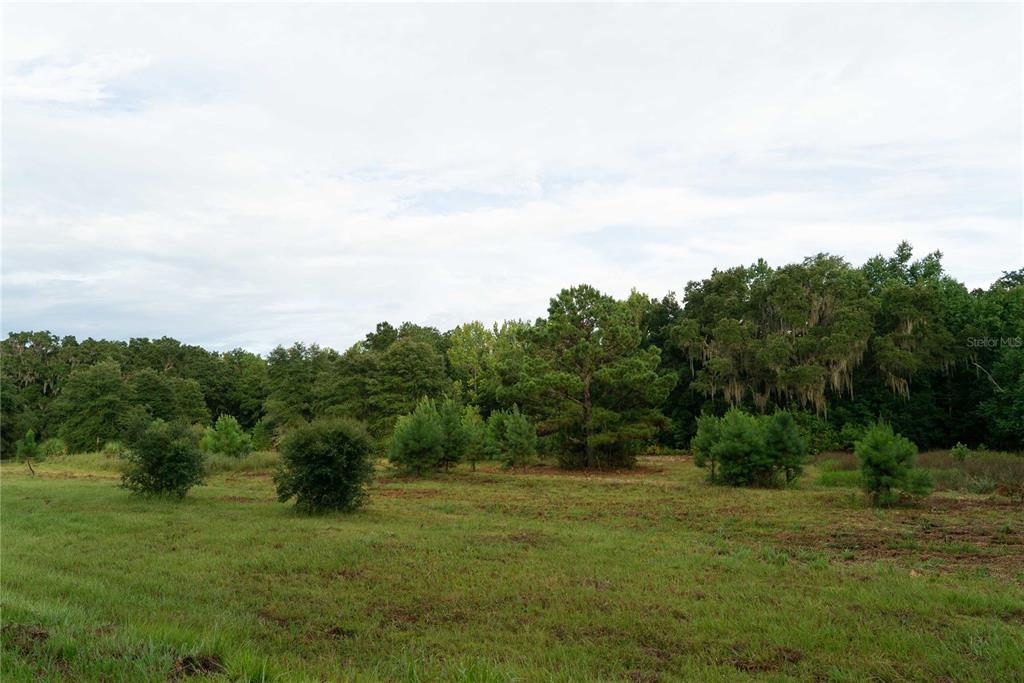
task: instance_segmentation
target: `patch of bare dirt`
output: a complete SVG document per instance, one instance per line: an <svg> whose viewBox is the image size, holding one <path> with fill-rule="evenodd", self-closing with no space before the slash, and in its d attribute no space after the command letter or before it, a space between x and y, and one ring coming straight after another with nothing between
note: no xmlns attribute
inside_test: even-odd
<svg viewBox="0 0 1024 683"><path fill-rule="evenodd" d="M175 680L197 676L203 676L223 672L225 668L222 660L219 656L206 654L194 655L189 654L176 660L168 676L169 680Z"/></svg>
<svg viewBox="0 0 1024 683"><path fill-rule="evenodd" d="M752 656L743 656L735 657L729 662L734 668L748 673L776 671L790 665L800 662L803 658L803 653L796 649L787 647L780 647L766 653L762 653Z"/></svg>
<svg viewBox="0 0 1024 683"><path fill-rule="evenodd" d="M48 640L49 634L47 629L39 625L10 623L4 625L0 631L0 636L5 646L16 650L24 656L30 655Z"/></svg>
<svg viewBox="0 0 1024 683"><path fill-rule="evenodd" d="M382 489L372 492L376 495L387 498L400 498L423 499L438 497L441 493L441 489Z"/></svg>

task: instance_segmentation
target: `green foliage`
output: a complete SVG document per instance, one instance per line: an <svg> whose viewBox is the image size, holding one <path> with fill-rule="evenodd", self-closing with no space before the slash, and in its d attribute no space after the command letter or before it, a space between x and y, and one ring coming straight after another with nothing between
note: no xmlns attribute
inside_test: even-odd
<svg viewBox="0 0 1024 683"><path fill-rule="evenodd" d="M864 436L855 446L855 453L860 462L864 488L875 505L889 505L897 501L900 494L915 497L927 495L932 489L931 478L928 473L915 468L913 463L918 450L911 441L895 433L891 425L880 421L868 429Z"/></svg>
<svg viewBox="0 0 1024 683"><path fill-rule="evenodd" d="M68 454L68 450L67 446L63 440L57 437L53 437L44 441L40 444L40 457L44 458L64 456Z"/></svg>
<svg viewBox="0 0 1024 683"><path fill-rule="evenodd" d="M463 459L469 446L469 437L463 423L464 410L460 401L450 397L445 397L437 407L438 417L443 436L442 452L438 465L446 470Z"/></svg>
<svg viewBox="0 0 1024 683"><path fill-rule="evenodd" d="M488 419L485 441L485 450L489 459L500 461L505 468L519 467L524 468L536 461L538 440L535 426L519 409L516 404L509 410L499 410L492 412Z"/></svg>
<svg viewBox="0 0 1024 683"><path fill-rule="evenodd" d="M121 442L116 440L111 440L106 442L100 450L101 453L106 456L112 458L118 458L123 457L127 454L129 449Z"/></svg>
<svg viewBox="0 0 1024 683"><path fill-rule="evenodd" d="M364 426L353 420L344 418L317 419L290 430L280 442L281 466L274 478L279 502L285 502L294 498L297 509L307 512L319 512L331 510L350 511L363 505L367 496L367 487L372 477L373 469L371 458L373 442Z"/></svg>
<svg viewBox="0 0 1024 683"><path fill-rule="evenodd" d="M407 471L422 474L438 469L444 460L445 430L435 403L432 399L423 398L410 414L399 417L393 433L389 457L391 462L400 468Z"/></svg>
<svg viewBox="0 0 1024 683"><path fill-rule="evenodd" d="M151 422L130 445L130 450L125 454L128 464L122 476L122 486L135 493L144 494L169 495L184 497L190 488L203 482L205 473L202 453L198 446L195 433L183 422L168 422L158 419Z"/></svg>
<svg viewBox="0 0 1024 683"><path fill-rule="evenodd" d="M636 291L619 301L585 285L562 291L551 300L546 317L531 322L511 320L489 328L472 321L445 333L428 326L383 323L344 353L300 343L275 349L265 358L240 349L218 354L168 338L115 341L61 337L45 331L12 332L0 344L0 457L16 455L16 441L32 428L39 442L58 435L72 451L94 451L133 424L137 433L153 418L208 424L211 415L230 415L266 449L289 428L319 417L346 416L365 421L382 451L398 416L413 411L420 396L456 395L488 415L516 404L536 423L542 448L571 468L631 465L638 453L653 445L676 447L692 441L702 412L720 415L730 406L762 414L790 410L811 453L849 448L862 438L867 424L879 418L926 449L986 442L1007 450L1020 450L1024 436L1024 269L1006 274L987 289L971 291L945 274L939 252L915 259L911 245L902 242L892 255L874 257L858 268L833 255L820 254L797 263L773 268L764 262L718 271L686 287L685 297L651 297Z"/></svg>
<svg viewBox="0 0 1024 683"><path fill-rule="evenodd" d="M709 480L736 486L774 486L782 481L790 483L800 476L808 456L808 449L799 425L792 414L786 411L779 411L769 417L758 418L732 407L722 418L704 414L697 420L697 433L691 442L695 465L709 468Z"/></svg>
<svg viewBox="0 0 1024 683"><path fill-rule="evenodd" d="M719 426L718 439L711 449L714 460L718 463L721 481L726 484L736 486L768 486L773 484L776 466L774 458L769 454L765 442L764 429L760 420L732 407L723 417Z"/></svg>
<svg viewBox="0 0 1024 683"><path fill-rule="evenodd" d="M118 420L131 401L131 390L121 373L120 367L116 362L106 361L72 371L57 401L56 408L61 417L60 436L74 453L98 449L101 444L118 436Z"/></svg>
<svg viewBox="0 0 1024 683"><path fill-rule="evenodd" d="M208 453L222 454L232 457L242 457L248 454L252 449L252 440L250 436L244 433L237 419L229 415L220 415L214 426L205 428L200 444L201 449Z"/></svg>
<svg viewBox="0 0 1024 683"><path fill-rule="evenodd" d="M485 457L485 444L487 436L487 426L481 415L478 407L474 405L469 405L464 408L462 418L462 427L465 434L466 446L464 459L471 464L471 469L475 470L476 463Z"/></svg>
<svg viewBox="0 0 1024 683"><path fill-rule="evenodd" d="M272 430L264 419L260 419L253 426L251 432L251 442L253 450L258 451L262 451L271 450L274 445Z"/></svg>
<svg viewBox="0 0 1024 683"><path fill-rule="evenodd" d="M792 414L787 411L779 411L770 417L764 427L764 441L768 454L774 461L774 467L782 472L787 483L792 482L802 474L804 465L808 456L808 447Z"/></svg>
<svg viewBox="0 0 1024 683"><path fill-rule="evenodd" d="M703 413L697 420L697 429L690 446L694 456L694 464L699 467L706 467L710 468L709 481L717 481L718 475L713 447L720 439L721 418Z"/></svg>
<svg viewBox="0 0 1024 683"><path fill-rule="evenodd" d="M652 346L644 347L639 317L635 308L602 293L587 284L560 291L550 302L547 320L540 320L532 333L531 354L517 383L529 413L538 416L540 431L553 434L558 442L560 463L566 467L600 468L632 465L638 452L670 425L659 408L676 383L677 375L660 369L660 350Z"/></svg>
<svg viewBox="0 0 1024 683"><path fill-rule="evenodd" d="M41 453L41 449L37 443L34 430L29 429L22 438L16 442L16 453L18 461L30 461L39 460Z"/></svg>
<svg viewBox="0 0 1024 683"><path fill-rule="evenodd" d="M537 434L534 426L525 415L520 412L518 406L514 405L503 422L504 430L504 436L502 448L503 454L503 464L508 468L517 467L525 468L534 462L537 452Z"/></svg>
<svg viewBox="0 0 1024 683"><path fill-rule="evenodd" d="M970 449L964 444L958 441L950 451L951 456L958 462L963 463L970 454Z"/></svg>

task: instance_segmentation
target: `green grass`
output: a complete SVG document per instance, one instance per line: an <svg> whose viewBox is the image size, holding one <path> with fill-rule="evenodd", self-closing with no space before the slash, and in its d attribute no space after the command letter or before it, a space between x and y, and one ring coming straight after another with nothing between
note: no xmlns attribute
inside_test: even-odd
<svg viewBox="0 0 1024 683"><path fill-rule="evenodd" d="M182 501L133 497L117 487L117 470L99 456L74 456L38 464L35 478L19 463L0 468L3 648L0 671L3 681L56 680L164 681L195 674L216 680L553 681L1014 680L1024 668L1024 510L998 496L934 495L917 508L869 510L855 489L818 486L814 467L799 487L782 490L740 490L706 485L703 472L682 458L645 458L636 472L586 476L539 468L522 475L487 466L422 480L379 476L368 509L352 515L302 516L276 501L267 471L239 470L217 474Z"/></svg>

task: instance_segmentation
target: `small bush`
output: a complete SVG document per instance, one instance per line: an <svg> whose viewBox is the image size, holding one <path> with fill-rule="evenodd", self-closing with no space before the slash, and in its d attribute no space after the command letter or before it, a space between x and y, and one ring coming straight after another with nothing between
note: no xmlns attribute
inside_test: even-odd
<svg viewBox="0 0 1024 683"><path fill-rule="evenodd" d="M967 458L970 453L970 449L964 444L958 441L955 446L950 451L951 456L959 463L963 463Z"/></svg>
<svg viewBox="0 0 1024 683"><path fill-rule="evenodd" d="M55 437L43 441L40 445L40 457L45 458L66 456L68 452L66 443L60 438Z"/></svg>
<svg viewBox="0 0 1024 683"><path fill-rule="evenodd" d="M442 430L443 438L441 454L437 465L447 470L462 460L468 447L468 437L463 425L463 407L460 401L450 397L445 397L438 407L438 416Z"/></svg>
<svg viewBox="0 0 1024 683"><path fill-rule="evenodd" d="M717 482L717 475L716 462L713 450L713 446L718 442L721 424L721 418L711 415L702 414L697 421L697 431L691 441L691 449L694 455L694 463L699 467L706 467L710 469L709 480Z"/></svg>
<svg viewBox="0 0 1024 683"><path fill-rule="evenodd" d="M247 455L252 449L252 439L242 429L236 418L230 415L222 414L217 419L214 425L205 429L200 440L200 446L203 451L238 458Z"/></svg>
<svg viewBox="0 0 1024 683"><path fill-rule="evenodd" d="M23 437L15 442L16 456L19 461L30 461L39 460L41 453L40 445L36 441L36 436L34 430L29 429Z"/></svg>
<svg viewBox="0 0 1024 683"><path fill-rule="evenodd" d="M900 494L915 497L926 495L931 492L933 485L931 475L926 471L913 467L917 449L911 441L895 433L889 424L881 422L869 428L862 439L855 444L855 452L860 462L864 488L875 505L889 505L896 501Z"/></svg>
<svg viewBox="0 0 1024 683"><path fill-rule="evenodd" d="M808 447L792 414L787 411L779 411L769 418L765 426L764 443L769 455L774 461L773 465L775 469L783 473L788 484L801 475L808 456Z"/></svg>
<svg viewBox="0 0 1024 683"><path fill-rule="evenodd" d="M504 454L503 463L506 468L518 467L525 468L534 462L537 452L537 436L535 427L526 416L522 415L517 405L513 405L513 407L504 420L504 443L503 448Z"/></svg>
<svg viewBox="0 0 1024 683"><path fill-rule="evenodd" d="M824 418L813 413L798 411L793 416L799 427L800 431L810 453L815 454L840 448L841 438L831 423Z"/></svg>
<svg viewBox="0 0 1024 683"><path fill-rule="evenodd" d="M845 450L852 449L857 441L862 439L867 430L866 426L860 424L850 423L845 423L839 431L835 444L836 448Z"/></svg>
<svg viewBox="0 0 1024 683"><path fill-rule="evenodd" d="M445 431L435 404L433 400L424 398L416 407L412 413L399 417L392 436L389 458L392 463L409 472L424 474L440 467L444 455Z"/></svg>
<svg viewBox="0 0 1024 683"><path fill-rule="evenodd" d="M363 425L347 418L333 418L317 420L294 428L285 435L280 444L281 465L274 478L277 488L278 501L285 502L294 497L297 509L310 513L331 510L349 511L359 507L367 500L366 488L373 475L371 456L373 441Z"/></svg>
<svg viewBox="0 0 1024 683"><path fill-rule="evenodd" d="M535 427L526 416L522 414L517 405L513 405L512 410L501 410L492 412L488 419L485 443L485 449L491 459L499 460L505 468L519 467L524 468L536 460L538 441Z"/></svg>
<svg viewBox="0 0 1024 683"><path fill-rule="evenodd" d="M122 486L135 493L146 494L165 494L183 497L193 485L202 483L205 474L203 456L193 432L188 426L178 422L169 423L159 419L151 422L147 428L142 430L126 455L128 462L126 469L122 476Z"/></svg>
<svg viewBox="0 0 1024 683"><path fill-rule="evenodd" d="M472 469L475 470L476 463L485 457L485 442L487 434L486 424L476 406L465 406L462 417L462 425L466 438L466 447L464 459L470 463Z"/></svg>
<svg viewBox="0 0 1024 683"><path fill-rule="evenodd" d="M712 447L713 458L719 463L722 481L727 484L737 486L756 485L767 486L773 483L775 469L773 459L768 453L765 443L763 425L758 419L734 408L728 411L721 421L719 428L718 440Z"/></svg>
<svg viewBox="0 0 1024 683"><path fill-rule="evenodd" d="M261 419L253 426L251 433L251 443L253 451L267 451L272 450L274 446L273 431L265 420Z"/></svg>
<svg viewBox="0 0 1024 683"><path fill-rule="evenodd" d="M697 432L691 442L695 465L710 468L709 480L736 486L775 486L781 479L788 483L800 476L808 456L808 446L798 422L792 414L786 411L780 411L769 417L755 417L733 407L721 418L703 414L698 420Z"/></svg>

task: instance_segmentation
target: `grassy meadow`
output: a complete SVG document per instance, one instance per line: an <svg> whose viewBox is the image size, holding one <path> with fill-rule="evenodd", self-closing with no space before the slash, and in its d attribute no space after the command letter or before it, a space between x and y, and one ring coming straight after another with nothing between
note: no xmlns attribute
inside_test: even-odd
<svg viewBox="0 0 1024 683"><path fill-rule="evenodd" d="M0 472L3 649L0 672L3 681L136 681L201 680L250 681L1010 681L1024 678L1024 509L1018 499L991 494L941 490L917 506L874 511L835 465L813 466L799 484L786 490L733 489L708 485L687 457L644 457L635 470L585 474L540 467L509 473L489 464L423 479L400 478L381 468L365 511L305 517L276 502L270 472L275 456L263 453L235 463L216 463L211 478L182 501L136 497L117 487L119 461L97 454L58 458L36 465L33 477L24 464L4 463Z"/></svg>

